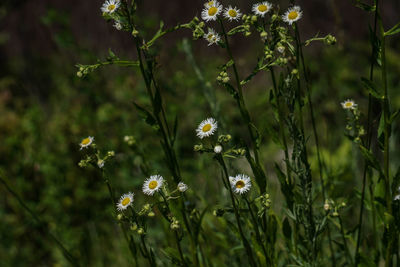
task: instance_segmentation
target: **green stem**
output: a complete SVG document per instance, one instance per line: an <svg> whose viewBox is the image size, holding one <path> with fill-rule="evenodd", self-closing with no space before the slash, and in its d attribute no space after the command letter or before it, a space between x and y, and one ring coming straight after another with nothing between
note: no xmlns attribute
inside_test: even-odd
<svg viewBox="0 0 400 267"><path fill-rule="evenodd" d="M253 266L257 266L253 256L253 253L249 243L248 242L243 232L242 226L240 220L240 218L234 195L233 194L231 186L228 186L230 196L233 207L234 212L238 228L242 241L244 247L245 247L249 261L250 265ZM225 180L228 185L230 185L229 176L227 168L224 160L222 156L218 155L217 157L218 161L223 169L224 173Z"/></svg>
<svg viewBox="0 0 400 267"><path fill-rule="evenodd" d="M389 145L390 125L389 118L390 114L389 105L388 90L387 77L386 62L385 33L383 24L382 19L382 14L379 14L379 20L381 36L381 57L382 67L381 65L384 94L382 102L382 107L384 119L384 165L385 187L386 206L389 214L392 215L392 197L390 185L390 173L389 164L390 160L389 153ZM392 258L393 249L394 235L389 233L388 247L387 245L385 265L387 267L392 266L393 256ZM387 231L390 233L393 228L393 224L391 221L387 227Z"/></svg>
<svg viewBox="0 0 400 267"><path fill-rule="evenodd" d="M364 165L363 176L363 180L361 202L359 216L358 230L357 237L355 255L355 266L357 266L359 262L359 250L361 242L361 237L363 218L365 191L367 177L368 165L366 161ZM375 4L374 27L372 43L371 61L370 72L370 76L369 78L371 82L373 81L374 63L375 59L374 58L375 52L376 54L375 47L375 41L377 29L378 9L378 0L375 0ZM367 149L370 149L372 133L371 123L372 113L372 96L369 92L368 101L367 126L367 136L366 145ZM374 207L374 202L372 198L371 203L372 207ZM375 235L375 226L374 228L374 237ZM372 219L375 220L375 218Z"/></svg>
<svg viewBox="0 0 400 267"><path fill-rule="evenodd" d="M292 181L291 176L291 171L289 165L289 157L287 141L284 129L285 129L284 124L283 125L284 120L280 103L278 88L274 71L273 67L269 68L273 84L274 92L276 99L278 112L279 122L280 131L281 137L284 147L285 163L286 167L286 171L290 184L291 184L295 181ZM289 205L289 209L292 209L291 205Z"/></svg>
<svg viewBox="0 0 400 267"><path fill-rule="evenodd" d="M353 263L349 248L348 249L347 241L345 236L344 229L342 221L340 214L338 216L340 227L341 234L345 248L347 257L350 264L353 265Z"/></svg>
<svg viewBox="0 0 400 267"><path fill-rule="evenodd" d="M252 142L251 146L253 150L254 154L254 159L257 167L251 162L249 162L251 167L254 174L258 176L263 176L259 178L265 179L265 186L267 183L266 176L259 158L259 149L257 143L257 138L255 133L253 127L255 127L252 121L244 100L242 88L241 83L235 61L232 54L229 43L228 37L225 30L222 20L218 19L220 23L222 32L225 40L226 49L229 57L232 62L232 66L235 78L237 89L238 94L237 101L240 112L244 121L246 122L249 134ZM260 187L261 193L264 193L267 189Z"/></svg>
<svg viewBox="0 0 400 267"><path fill-rule="evenodd" d="M252 210L252 209L251 205L246 196L242 197L244 198L247 204L251 217L255 231L256 235L256 238L263 251L264 255L266 259L266 262L268 266L273 266L273 261L269 256L266 250L261 237L257 220Z"/></svg>

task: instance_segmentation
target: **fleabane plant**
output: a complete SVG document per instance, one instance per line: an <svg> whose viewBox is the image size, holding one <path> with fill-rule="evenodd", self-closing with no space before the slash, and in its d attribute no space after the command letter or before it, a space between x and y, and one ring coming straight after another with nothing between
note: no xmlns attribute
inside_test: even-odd
<svg viewBox="0 0 400 267"><path fill-rule="evenodd" d="M338 265L353 265L360 261L360 236L355 250L349 240L351 234L341 220L348 208L344 199L330 197L332 189L327 187L327 174L321 149L311 89L311 81L304 48L314 42L321 42L326 45L334 45L337 39L329 34L323 37L318 35L303 41L300 28L303 19L311 14L298 5L282 6L265 1L237 6L232 3L219 1L206 1L193 12L202 16L166 29L161 21L153 36L146 36L137 21L138 16L136 2L125 0L106 0L100 8L102 16L117 30L130 35L138 56L132 60L121 59L110 50L108 57L93 64L78 64L77 76L83 78L99 68L112 65L135 69L144 83L147 100L142 103L134 101L133 105L152 132L163 154L163 162L156 162L149 153L146 168L141 168L143 177L134 177L141 182L141 188L124 188L116 199L114 185L118 178L109 173L109 167L115 155L114 151L102 152L91 135L78 142L83 158L78 166L96 168L101 174L110 194L116 218L137 266L173 263L179 266L212 266L235 258L237 266L320 266L332 262ZM156 60L159 52L154 44L161 41L165 34L184 29L209 50L217 51L225 61L214 73L216 88L222 87L233 100L234 109L239 115L238 127L245 129L236 135L235 125L227 125L224 119L231 114L213 114L202 109L196 123L191 124L192 133L184 137L189 140L178 144L194 145L194 151L215 164L216 174L209 174L205 168L200 175L206 177L213 189L221 195L221 203L207 203L208 198L196 190L193 170L182 164L177 144L178 122L180 114L171 114L178 119L170 121L162 84L156 79L159 65ZM388 156L386 153L384 171L366 146L360 105L349 99L339 103L346 112L348 121L346 135L359 146L369 166L385 179L386 205L389 216L385 233L398 233L399 226L391 218L398 218L399 194L394 189L400 182L390 177ZM252 114L246 95L250 82L257 76L267 77L271 83L264 90L269 94L264 115L274 117L268 131L253 119L261 114ZM252 71L244 73L237 64L238 58L231 46L233 38L243 38L248 42L256 40L254 47L259 47L257 60L246 64L252 65ZM282 151L271 167L266 165L265 141L271 138ZM388 149L391 114L386 98L382 98L386 116L383 120L384 148ZM279 182L281 192L275 193L282 202L277 210L273 208L272 185ZM391 237L386 247L390 252L387 261L398 246L398 238ZM217 256L208 246L215 241L227 251ZM140 146L133 136L126 136L123 141L130 147ZM155 242L154 228L163 234L165 244ZM218 232L218 224L226 228L223 232ZM362 223L361 218L358 228L360 234ZM256 34L254 39L245 38ZM372 82L367 84L374 89Z"/></svg>

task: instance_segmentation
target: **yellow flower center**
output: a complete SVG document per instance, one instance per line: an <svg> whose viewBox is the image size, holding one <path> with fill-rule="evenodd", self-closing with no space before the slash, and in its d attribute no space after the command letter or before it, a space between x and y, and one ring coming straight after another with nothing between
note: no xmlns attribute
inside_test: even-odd
<svg viewBox="0 0 400 267"><path fill-rule="evenodd" d="M296 11L292 11L288 14L288 18L291 20L293 20L297 18L298 16L298 12Z"/></svg>
<svg viewBox="0 0 400 267"><path fill-rule="evenodd" d="M347 107L351 107L353 104L350 102L346 102L345 105Z"/></svg>
<svg viewBox="0 0 400 267"><path fill-rule="evenodd" d="M150 182L149 185L149 189L153 189L152 190L156 188L158 186L158 182L154 180Z"/></svg>
<svg viewBox="0 0 400 267"><path fill-rule="evenodd" d="M232 9L228 11L229 16L232 17L236 17L237 16L237 12L234 10Z"/></svg>
<svg viewBox="0 0 400 267"><path fill-rule="evenodd" d="M240 189L244 187L245 185L244 181L240 180L238 181L237 181L235 186L237 186L235 187Z"/></svg>
<svg viewBox="0 0 400 267"><path fill-rule="evenodd" d="M128 205L130 202L131 201L129 197L126 197L122 200L121 204L124 206Z"/></svg>
<svg viewBox="0 0 400 267"><path fill-rule="evenodd" d="M202 130L203 132L207 132L211 130L212 127L211 124L207 124L203 126Z"/></svg>
<svg viewBox="0 0 400 267"><path fill-rule="evenodd" d="M214 5L214 1L210 1L206 4L209 6L213 6Z"/></svg>
<svg viewBox="0 0 400 267"><path fill-rule="evenodd" d="M113 11L115 9L115 5L113 4L112 4L108 6L108 10L111 11Z"/></svg>
<svg viewBox="0 0 400 267"><path fill-rule="evenodd" d="M208 33L207 39L211 40L214 36L211 32L209 35Z"/></svg>
<svg viewBox="0 0 400 267"><path fill-rule="evenodd" d="M218 8L213 6L214 7L209 8L208 13L209 16L213 16L218 12Z"/></svg>
<svg viewBox="0 0 400 267"><path fill-rule="evenodd" d="M258 7L258 11L262 12L266 12L268 9L268 7L267 6L262 4L263 5L259 5Z"/></svg>
<svg viewBox="0 0 400 267"><path fill-rule="evenodd" d="M83 145L88 145L90 143L91 139L89 137L84 139L83 139L81 143Z"/></svg>

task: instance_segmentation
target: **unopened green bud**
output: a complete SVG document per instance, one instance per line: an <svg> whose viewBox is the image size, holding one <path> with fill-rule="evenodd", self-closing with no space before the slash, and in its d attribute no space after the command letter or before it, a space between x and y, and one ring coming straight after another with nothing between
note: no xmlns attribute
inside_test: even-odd
<svg viewBox="0 0 400 267"><path fill-rule="evenodd" d="M324 43L328 45L332 45L336 44L337 41L335 37L331 35L327 35L324 40Z"/></svg>
<svg viewBox="0 0 400 267"><path fill-rule="evenodd" d="M77 74L77 75L80 79L83 75L81 71L78 71Z"/></svg>
<svg viewBox="0 0 400 267"><path fill-rule="evenodd" d="M137 231L137 232L139 235L143 235L144 233L144 229L143 228L139 228Z"/></svg>
<svg viewBox="0 0 400 267"><path fill-rule="evenodd" d="M226 77L222 79L223 84L224 83L228 83L230 79L229 77Z"/></svg>
<svg viewBox="0 0 400 267"><path fill-rule="evenodd" d="M130 230L135 231L136 231L138 227L136 223L132 223L130 227Z"/></svg>
<svg viewBox="0 0 400 267"><path fill-rule="evenodd" d="M132 36L137 37L138 33L139 35L139 30L138 32L135 28L132 32Z"/></svg>

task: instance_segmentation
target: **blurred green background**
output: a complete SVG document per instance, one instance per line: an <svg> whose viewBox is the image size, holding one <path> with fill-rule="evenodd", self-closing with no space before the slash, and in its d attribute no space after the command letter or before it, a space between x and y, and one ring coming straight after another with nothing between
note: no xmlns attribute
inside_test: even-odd
<svg viewBox="0 0 400 267"><path fill-rule="evenodd" d="M90 64L107 57L109 47L121 59L136 59L134 44L128 33L118 31L100 17L101 0L76 1L46 0L16 0L0 2L0 173L28 206L38 214L45 223L39 226L19 205L16 199L0 184L0 266L66 266L67 262L45 233L50 230L79 260L84 266L125 266L130 263L127 247L113 216L113 210L105 185L96 169L81 169L77 165L82 156L78 143L86 136L94 136L98 147L103 151L114 150L117 154L112 164L107 165L109 177L118 195L130 191L135 192L137 207L149 199L139 192L145 176L139 167L147 161L149 174L158 173L170 178L158 139L154 131L144 123L132 105L133 100L145 106L148 102L143 82L136 69L105 68L82 79L76 76L75 63ZM330 48L320 44L313 44L306 48L306 60L311 69L312 92L326 167L330 197L348 199L350 215L358 205L358 193L354 194L361 182L361 159L344 134L346 119L339 102L353 97L365 115L368 98L359 78L368 76L370 51L368 28L370 17L347 0L297 1L304 11L304 17L300 23L303 39L310 38L319 32L321 36L331 33L338 38L338 44ZM215 83L218 72L216 68L227 61L227 56L218 47L208 47L204 40L191 41L191 32L183 30L165 37L159 44L161 69L158 74L170 123L177 115L179 122L177 148L184 179L192 189L189 195L199 209L224 203L219 192L220 181L218 167L209 156L194 154L192 146L198 142L194 129L200 121L209 116L217 117L222 124L221 133L230 133L236 140L248 138L232 97ZM279 187L273 172L273 163L282 163L282 154L271 138L276 127L268 101L271 82L267 73L259 75L244 88L246 101L257 127L263 131L262 157L268 174L274 208L279 215L283 203ZM163 20L167 26L189 21L202 10L202 1L138 1L140 21L148 37L158 29L159 20ZM251 72L263 47L256 33L248 38L236 36L233 41L234 52L243 77ZM389 86L393 110L400 108L400 38L395 36L388 43ZM400 1L394 0L384 2L384 21L387 29L400 20ZM161 248L168 247L159 231L150 231L151 242L162 257ZM206 84L196 75L189 55L184 48L194 51L194 60L204 75ZM254 1L223 1L222 4L237 4L241 10L248 13ZM391 151L399 150L399 123L394 125ZM209 211L206 229L224 229ZM237 160L232 162L237 171L252 174L244 161ZM132 150L123 140L125 135L133 135L138 143ZM203 92L208 85L215 94L216 103ZM352 215L344 219L347 227L351 228L356 224ZM220 250L229 249L217 237L214 247ZM393 169L398 165L400 153L392 152ZM285 9L289 1L271 1ZM312 168L317 166L315 155L311 154ZM186 46L181 42L186 39Z"/></svg>

